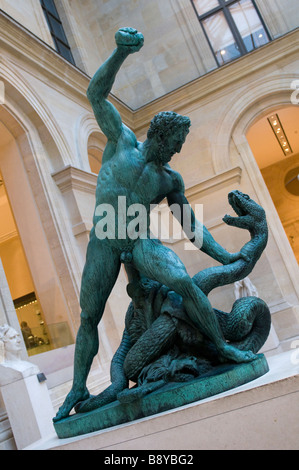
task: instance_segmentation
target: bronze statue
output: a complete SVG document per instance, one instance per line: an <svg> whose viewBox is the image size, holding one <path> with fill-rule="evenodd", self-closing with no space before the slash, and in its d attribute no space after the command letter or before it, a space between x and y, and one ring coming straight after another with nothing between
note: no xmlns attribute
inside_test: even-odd
<svg viewBox="0 0 299 470"><path fill-rule="evenodd" d="M180 222L184 229L184 221L190 220L191 230L189 237L196 247L229 268L239 262L249 264L250 256L246 246L238 253L232 255L216 242L206 228L196 219L184 193L184 183L181 175L168 166L172 156L180 151L189 131L190 119L173 112L162 112L153 118L145 142L138 142L133 132L122 123L119 113L107 99L113 85L117 73L125 59L131 54L140 51L144 41L142 34L131 28L122 28L115 35L117 47L105 63L101 66L92 79L86 92L98 123L108 140L103 156L101 169L99 173L96 192L96 205L81 285L80 304L82 309L80 326L76 342L73 386L54 421L67 417L73 407L77 405L78 410L91 399L85 384L91 365L99 346L97 326L101 319L106 302L117 279L121 263L125 263L129 272L163 286L181 299L180 309L184 312L184 321L210 342L215 349L219 360L239 363L253 361L257 355L249 349L239 348L226 340L216 314L209 301L202 283L189 276L183 263L175 253L150 236L148 222L137 234L129 230L129 220L122 221L116 216L120 197L125 203L126 212L137 204L143 207L148 221L152 204L157 204L166 198L170 207L175 204L181 208ZM122 372L121 383L113 391L113 398L126 387L127 378L131 375L136 380L142 370L173 345L177 325L168 314L168 327L163 335L155 335L152 340L158 352L145 360L138 357L138 365L134 364L132 353L138 342L128 352L123 370L129 370L128 362L134 371L125 377ZM103 228L108 207L113 207L117 220L115 230L105 232ZM152 327L156 333L161 331L157 326L165 317L157 310L157 316L147 330L140 335L140 342ZM225 222L233 224L232 220L227 218ZM134 300L138 308L138 295Z"/></svg>

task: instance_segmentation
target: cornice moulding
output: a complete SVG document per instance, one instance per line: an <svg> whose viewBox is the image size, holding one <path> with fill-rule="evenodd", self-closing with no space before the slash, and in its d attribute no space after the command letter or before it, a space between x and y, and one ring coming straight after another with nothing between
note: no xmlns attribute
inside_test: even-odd
<svg viewBox="0 0 299 470"><path fill-rule="evenodd" d="M74 190L78 190L89 193L95 194L97 181L97 175L93 173L90 173L80 169L73 167L70 165L52 174L53 178L61 192L64 193L72 189Z"/></svg>
<svg viewBox="0 0 299 470"><path fill-rule="evenodd" d="M5 243L14 239L18 237L18 232L15 230L1 235L0 236L0 244Z"/></svg>
<svg viewBox="0 0 299 470"><path fill-rule="evenodd" d="M216 191L233 184L240 184L242 172L242 168L238 167L235 167L228 170L213 176L191 187L187 188L185 193L188 200L196 199L196 200L206 196Z"/></svg>
<svg viewBox="0 0 299 470"><path fill-rule="evenodd" d="M97 175L74 167L69 165L51 175L62 193L74 189L95 194L97 182ZM186 189L186 196L188 200L197 199L204 197L213 192L233 184L240 184L242 172L242 168L237 166L209 178L201 182ZM165 204L165 199L159 204Z"/></svg>

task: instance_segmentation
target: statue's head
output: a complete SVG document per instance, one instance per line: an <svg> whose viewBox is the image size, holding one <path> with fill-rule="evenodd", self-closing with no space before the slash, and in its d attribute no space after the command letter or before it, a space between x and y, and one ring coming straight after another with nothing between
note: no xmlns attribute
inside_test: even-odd
<svg viewBox="0 0 299 470"><path fill-rule="evenodd" d="M191 122L189 118L173 112L167 111L158 113L152 120L147 135L148 141L154 140L157 145L157 153L156 157L160 163L164 164L168 162L174 154L180 152L180 151L188 133Z"/></svg>
<svg viewBox="0 0 299 470"><path fill-rule="evenodd" d="M21 346L22 345L21 338L19 334L15 329L8 325L0 326L0 363L7 361L13 361L20 360Z"/></svg>

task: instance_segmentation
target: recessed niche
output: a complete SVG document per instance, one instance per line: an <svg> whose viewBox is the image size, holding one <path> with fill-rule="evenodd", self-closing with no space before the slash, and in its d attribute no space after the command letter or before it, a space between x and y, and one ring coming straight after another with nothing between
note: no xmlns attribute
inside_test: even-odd
<svg viewBox="0 0 299 470"><path fill-rule="evenodd" d="M287 190L290 194L297 196L299 196L299 167L296 167L288 172L285 177L284 183Z"/></svg>

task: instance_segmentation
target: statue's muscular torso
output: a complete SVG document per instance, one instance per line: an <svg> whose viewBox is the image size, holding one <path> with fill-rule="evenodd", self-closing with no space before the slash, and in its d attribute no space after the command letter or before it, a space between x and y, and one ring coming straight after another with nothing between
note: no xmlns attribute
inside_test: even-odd
<svg viewBox="0 0 299 470"><path fill-rule="evenodd" d="M181 176L168 165L160 165L156 162L146 160L143 143L138 142L134 134L125 125L117 143L108 142L103 155L103 160L102 167L98 176L96 194L96 208L102 204L109 204L114 208L116 216L116 227L117 223L119 197L123 197L122 202L125 196L126 210L133 204L141 204L145 207L148 219L148 228L149 224L150 205L159 203L169 194L174 191L184 192L184 185ZM101 212L96 210L93 221L95 226L105 214L97 215ZM116 243L119 247L119 242L125 246L129 240L117 240L118 233L116 229ZM133 217L127 217L127 224L131 221Z"/></svg>

